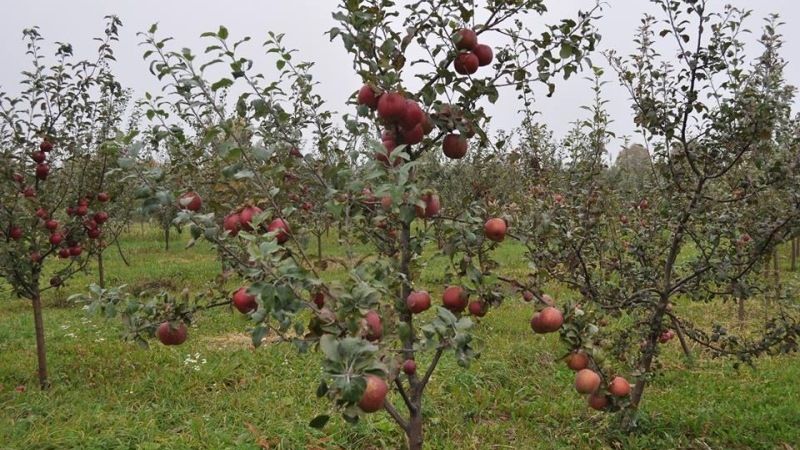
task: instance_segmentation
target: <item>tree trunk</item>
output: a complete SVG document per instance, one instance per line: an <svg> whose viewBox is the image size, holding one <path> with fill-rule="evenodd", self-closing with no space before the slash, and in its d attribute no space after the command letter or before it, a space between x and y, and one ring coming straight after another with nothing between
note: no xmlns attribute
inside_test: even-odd
<svg viewBox="0 0 800 450"><path fill-rule="evenodd" d="M49 385L47 370L45 340L43 320L41 299L37 288L32 299L37 350L38 368L38 376L40 387L43 390L47 389Z"/></svg>
<svg viewBox="0 0 800 450"><path fill-rule="evenodd" d="M104 266L103 255L102 251L97 255L98 267L98 277L99 285L101 288L105 288L105 281Z"/></svg>
<svg viewBox="0 0 800 450"><path fill-rule="evenodd" d="M797 266L798 242L797 238L793 238L791 241L790 270L792 271L796 271Z"/></svg>
<svg viewBox="0 0 800 450"><path fill-rule="evenodd" d="M738 307L738 311L737 313L739 322L743 327L745 320L745 302L744 298L738 298L737 301Z"/></svg>
<svg viewBox="0 0 800 450"><path fill-rule="evenodd" d="M317 239L317 257L318 261L322 262L322 233L320 233L316 235Z"/></svg>
<svg viewBox="0 0 800 450"><path fill-rule="evenodd" d="M406 431L406 435L408 440L408 450L422 450L424 441L423 432L423 419L421 409L421 400L417 404L417 413L412 412L409 417L408 427Z"/></svg>
<svg viewBox="0 0 800 450"><path fill-rule="evenodd" d="M168 222L164 228L165 246L165 250L169 252L170 236L170 225Z"/></svg>

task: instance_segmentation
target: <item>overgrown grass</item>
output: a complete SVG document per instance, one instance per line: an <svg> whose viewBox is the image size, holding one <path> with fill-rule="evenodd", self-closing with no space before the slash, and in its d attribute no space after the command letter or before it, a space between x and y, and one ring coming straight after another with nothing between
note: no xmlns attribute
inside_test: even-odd
<svg viewBox="0 0 800 450"><path fill-rule="evenodd" d="M289 345L271 344L254 351L247 336L248 320L224 308L201 316L191 331L186 345L176 348L153 345L148 351L119 340L120 324L86 316L80 306L58 306L69 293L80 292L97 277L93 271L74 279L64 292L49 291L45 316L52 389L43 393L36 388L34 338L30 306L23 300L7 299L0 304L0 449L48 449L317 448L373 449L401 447L402 436L386 414L374 414L354 427L335 416L322 432L306 426L310 418L329 411L329 403L313 396L319 373L318 354L300 355ZM640 431L632 435L617 434L610 416L587 409L584 399L572 391L572 374L559 359L563 350L556 336L533 336L529 329L530 306L512 299L488 315L476 332L482 343L482 356L470 369L459 368L450 356L444 358L430 385L425 405L427 446L432 449L544 448L628 448L647 449L672 448L769 449L800 445L800 363L794 355L759 360L756 370L746 368L735 371L729 362L701 359L688 368L683 362L677 341L671 342L662 360L671 370L655 380L646 393ZM136 289L199 287L220 270L212 251L204 244L187 251L182 249L185 237L176 238L172 249L166 252L158 230L133 228L121 245L133 265L127 267L114 249L106 253L107 284L125 283ZM497 253L510 272L523 273L522 249L505 243ZM735 310L692 305L690 311L696 317L735 315ZM421 281L439 285L442 260L434 260L423 274ZM16 392L16 386L26 386L26 392Z"/></svg>

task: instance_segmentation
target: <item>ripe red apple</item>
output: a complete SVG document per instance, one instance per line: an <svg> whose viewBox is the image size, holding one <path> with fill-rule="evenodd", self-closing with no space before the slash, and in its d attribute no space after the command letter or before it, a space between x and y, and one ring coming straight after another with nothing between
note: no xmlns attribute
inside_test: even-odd
<svg viewBox="0 0 800 450"><path fill-rule="evenodd" d="M314 295L313 301L316 306L320 309L324 307L325 301L325 295L321 290Z"/></svg>
<svg viewBox="0 0 800 450"><path fill-rule="evenodd" d="M96 221L92 219L88 219L83 222L84 227L88 230L90 230L98 228L98 225Z"/></svg>
<svg viewBox="0 0 800 450"><path fill-rule="evenodd" d="M80 199L78 203L79 206L89 206L89 199L86 197L84 197Z"/></svg>
<svg viewBox="0 0 800 450"><path fill-rule="evenodd" d="M58 220L51 219L45 222L45 228L52 232L53 231L54 231L58 228L59 224Z"/></svg>
<svg viewBox="0 0 800 450"><path fill-rule="evenodd" d="M384 401L388 392L388 386L383 379L375 375L370 374L365 376L366 385L361 399L359 400L358 405L364 412L371 413L383 409Z"/></svg>
<svg viewBox="0 0 800 450"><path fill-rule="evenodd" d="M45 219L48 217L48 213L46 209L39 207L41 208L38 208L35 214L37 217L44 220Z"/></svg>
<svg viewBox="0 0 800 450"><path fill-rule="evenodd" d="M93 217L93 220L97 223L102 225L104 223L109 219L109 217L108 213L104 211L99 211L101 212L97 212ZM80 214L80 210L78 215L82 215L84 214ZM82 208L84 207L78 207L80 208L78 209Z"/></svg>
<svg viewBox="0 0 800 450"><path fill-rule="evenodd" d="M241 226L244 230L249 231L253 231L252 222L253 218L257 215L263 212L259 207L253 206L248 206L243 208L239 214Z"/></svg>
<svg viewBox="0 0 800 450"><path fill-rule="evenodd" d="M430 294L426 291L414 291L409 294L406 300L406 304L409 310L413 314L418 314L428 309L431 305L431 299Z"/></svg>
<svg viewBox="0 0 800 450"><path fill-rule="evenodd" d="M381 319L378 313L373 310L371 310L366 313L364 317L366 324L367 332L366 339L370 341L374 341L379 340L382 336L382 331L383 331Z"/></svg>
<svg viewBox="0 0 800 450"><path fill-rule="evenodd" d="M46 159L46 154L42 151L33 151L31 155L32 160L37 163L43 163Z"/></svg>
<svg viewBox="0 0 800 450"><path fill-rule="evenodd" d="M30 259L32 263L37 263L41 262L42 258L41 254L38 252L35 251L30 254Z"/></svg>
<svg viewBox="0 0 800 450"><path fill-rule="evenodd" d="M650 209L649 208L649 203L647 199L642 199L639 204L639 209L644 210Z"/></svg>
<svg viewBox="0 0 800 450"><path fill-rule="evenodd" d="M79 245L75 245L68 248L70 256L76 257L81 255L82 251L82 247Z"/></svg>
<svg viewBox="0 0 800 450"><path fill-rule="evenodd" d="M52 233L50 237L49 241L53 246L57 246L59 245L63 242L64 238L63 234L59 233Z"/></svg>
<svg viewBox="0 0 800 450"><path fill-rule="evenodd" d="M21 228L17 226L12 226L9 232L9 235L12 239L17 240L21 239L23 235L23 232Z"/></svg>
<svg viewBox="0 0 800 450"><path fill-rule="evenodd" d="M478 69L479 65L479 60L477 56L470 52L465 53L460 53L456 58L454 62L454 66L455 70L458 74L465 75L470 75L476 73Z"/></svg>
<svg viewBox="0 0 800 450"><path fill-rule="evenodd" d="M459 159L465 157L467 150L467 141L465 137L458 134L449 134L444 138L442 146L445 156L452 159Z"/></svg>
<svg viewBox="0 0 800 450"><path fill-rule="evenodd" d="M23 196L26 198L35 198L37 194L36 193L35 188L29 186L23 189Z"/></svg>
<svg viewBox="0 0 800 450"><path fill-rule="evenodd" d="M267 229L268 232L277 232L276 239L279 244L284 244L289 238L290 229L287 222L281 218L275 218L269 225Z"/></svg>
<svg viewBox="0 0 800 450"><path fill-rule="evenodd" d="M58 252L58 256L62 259L66 259L70 257L70 253L69 248L60 248Z"/></svg>
<svg viewBox="0 0 800 450"><path fill-rule="evenodd" d="M618 376L613 378L611 382L608 386L608 391L613 395L617 397L625 397L629 395L631 390L630 383L623 377Z"/></svg>
<svg viewBox="0 0 800 450"><path fill-rule="evenodd" d="M408 359L402 364L402 369L404 373L410 376L415 374L416 372L417 367L415 361L412 359Z"/></svg>
<svg viewBox="0 0 800 450"><path fill-rule="evenodd" d="M185 324L181 322L177 327L173 327L169 322L164 322L159 325L156 335L163 345L180 345L186 341L188 334L188 330Z"/></svg>
<svg viewBox="0 0 800 450"><path fill-rule="evenodd" d="M423 141L424 136L424 132L421 124L417 124L411 128L401 128L401 134L402 142L407 145L414 145L418 144Z"/></svg>
<svg viewBox="0 0 800 450"><path fill-rule="evenodd" d="M231 236L236 236L238 233L241 227L240 217L238 213L232 213L225 217L223 223L223 229L229 232Z"/></svg>
<svg viewBox="0 0 800 450"><path fill-rule="evenodd" d="M503 242L507 228L505 220L498 218L491 218L485 223L484 227L484 231L486 238L492 241L497 242Z"/></svg>
<svg viewBox="0 0 800 450"><path fill-rule="evenodd" d="M110 196L109 194L105 192L102 192L97 194L97 200L102 203L108 202L110 200Z"/></svg>
<svg viewBox="0 0 800 450"><path fill-rule="evenodd" d="M587 368L589 364L589 357L585 352L581 351L576 351L567 356L566 361L569 368L574 371L579 371Z"/></svg>
<svg viewBox="0 0 800 450"><path fill-rule="evenodd" d="M466 28L457 31L453 38L454 43L457 49L462 50L473 50L478 43L478 39L477 35L474 30Z"/></svg>
<svg viewBox="0 0 800 450"><path fill-rule="evenodd" d="M469 303L468 309L470 314L477 317L483 317L487 314L488 310L488 305L484 301L480 300L474 300Z"/></svg>
<svg viewBox="0 0 800 450"><path fill-rule="evenodd" d="M202 206L202 199L200 195L193 191L189 191L181 195L178 200L178 204L180 208L191 211L196 212L200 210Z"/></svg>
<svg viewBox="0 0 800 450"><path fill-rule="evenodd" d="M87 230L87 234L90 239L96 239L100 237L102 233L102 231L98 228L92 228L94 229L89 229Z"/></svg>
<svg viewBox="0 0 800 450"><path fill-rule="evenodd" d="M87 215L89 211L88 206L84 205L81 205L74 209L74 213L79 216L83 216Z"/></svg>
<svg viewBox="0 0 800 450"><path fill-rule="evenodd" d="M658 339L660 343L665 343L670 341L675 335L675 333L671 330L664 330L660 335Z"/></svg>
<svg viewBox="0 0 800 450"><path fill-rule="evenodd" d="M526 290L522 292L523 299L524 301L529 302L533 301L533 300L535 297L533 293L530 291Z"/></svg>
<svg viewBox="0 0 800 450"><path fill-rule="evenodd" d="M577 372L575 380L575 387L578 392L584 394L588 394L596 392L599 388L601 383L601 378L597 373L589 369L583 369Z"/></svg>
<svg viewBox="0 0 800 450"><path fill-rule="evenodd" d="M291 147L289 151L290 156L297 158L303 158L303 155L299 148L295 147Z"/></svg>
<svg viewBox="0 0 800 450"><path fill-rule="evenodd" d="M53 147L53 145L51 141L44 139L40 144L40 150L44 152L48 152L52 151Z"/></svg>
<svg viewBox="0 0 800 450"><path fill-rule="evenodd" d="M407 98L401 119L400 120L400 125L409 129L421 124L425 116L424 112L417 102Z"/></svg>
<svg viewBox="0 0 800 450"><path fill-rule="evenodd" d="M424 118L422 122L421 123L423 131L425 135L429 134L435 127L435 125L430 115L426 113Z"/></svg>
<svg viewBox="0 0 800 450"><path fill-rule="evenodd" d="M372 109L377 108L378 104L378 97L373 87L369 85L365 84L359 89L357 96L357 103L360 105L365 105Z"/></svg>
<svg viewBox="0 0 800 450"><path fill-rule="evenodd" d="M428 192L422 195L421 200L425 203L425 207L423 208L417 205L415 207L417 217L422 218L431 218L437 216L441 210L441 206L438 194Z"/></svg>
<svg viewBox="0 0 800 450"><path fill-rule="evenodd" d="M588 396L588 403L591 408L600 411L604 410L608 405L609 401L606 395L595 393L593 393Z"/></svg>
<svg viewBox="0 0 800 450"><path fill-rule="evenodd" d="M531 320L531 327L535 333L548 333L558 331L563 323L563 315L558 309L549 306L534 314Z"/></svg>
<svg viewBox="0 0 800 450"><path fill-rule="evenodd" d="M389 122L396 122L402 118L404 114L406 106L406 101L402 94L394 92L386 92L378 99L377 111L379 118Z"/></svg>
<svg viewBox="0 0 800 450"><path fill-rule="evenodd" d="M443 294L443 306L453 312L462 312L468 306L469 294L464 289L459 286L451 286L446 288Z"/></svg>
<svg viewBox="0 0 800 450"><path fill-rule="evenodd" d="M248 294L247 287L242 287L233 293L232 298L232 302L234 307L241 313L246 314L257 309L256 296Z"/></svg>
<svg viewBox="0 0 800 450"><path fill-rule="evenodd" d="M49 174L50 168L49 164L42 163L41 164L37 164L35 171L35 173L36 177L40 180L46 180Z"/></svg>
<svg viewBox="0 0 800 450"><path fill-rule="evenodd" d="M479 66L486 66L492 63L493 57L493 51L491 47L487 45L483 44L478 44L471 50L475 54L479 61Z"/></svg>

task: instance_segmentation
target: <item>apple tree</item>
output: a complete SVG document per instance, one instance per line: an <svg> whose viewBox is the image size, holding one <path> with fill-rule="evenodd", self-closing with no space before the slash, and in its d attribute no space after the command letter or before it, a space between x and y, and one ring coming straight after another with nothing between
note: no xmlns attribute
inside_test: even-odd
<svg viewBox="0 0 800 450"><path fill-rule="evenodd" d="M0 252L0 272L17 296L30 300L33 308L37 347L39 384L44 390L48 385L44 326L42 314L42 295L46 290L59 287L77 272L85 269L92 255L102 252L104 224L109 220L108 205L113 200L104 187L103 177L109 149L103 144L116 133L128 95L110 71L114 59L113 44L118 40L119 18L107 17L105 32L99 41L96 59L76 60L70 44L58 43L52 60L42 53L43 39L37 27L26 29L23 33L32 67L23 72L20 93L0 92L0 153L3 169L0 197L0 226L2 233ZM45 269L45 261L59 259Z"/></svg>
<svg viewBox="0 0 800 450"><path fill-rule="evenodd" d="M565 168L547 188L551 193L538 200L540 213L529 218L524 226L535 285L554 279L569 288L576 298L558 305L566 321L559 333L568 347L567 363L576 373L575 390L588 396L589 406L599 410L619 411L624 429L634 427L646 385L663 369L658 359L662 348L676 336L688 356L694 347L709 355L749 363L760 355L797 350L800 316L788 290L779 294L763 327L753 325L745 335L736 335L717 316L700 319L688 313L693 302L715 305L729 297L750 298L768 291L770 281L756 272L766 258L796 230L800 215L796 121L791 115L792 89L782 78L783 61L778 55L781 42L775 18L766 22L761 41L764 51L760 57L749 60L740 38L748 12L731 7L716 13L707 1L657 1L666 19L645 18L637 36L638 52L627 59L612 53L608 59L632 98L635 119L650 157L648 172L635 190L620 182L605 168L609 119L603 107L600 82L594 86L598 99L582 131L566 144L571 155ZM666 63L654 50L659 35L677 50L677 64ZM536 332L550 332L539 312L530 323Z"/></svg>

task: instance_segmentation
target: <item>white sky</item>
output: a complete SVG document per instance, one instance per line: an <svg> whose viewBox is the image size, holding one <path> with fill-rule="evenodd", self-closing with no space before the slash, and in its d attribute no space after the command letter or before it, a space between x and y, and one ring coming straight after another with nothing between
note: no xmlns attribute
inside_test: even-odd
<svg viewBox="0 0 800 450"><path fill-rule="evenodd" d="M39 25L46 41L72 42L78 56L87 56L97 48L90 38L101 35L104 15L117 14L123 21L121 40L116 47L117 64L116 72L124 85L133 89L137 97L159 88L147 69L136 34L158 21L161 34L175 37L175 47L190 47L198 54L207 44L198 36L205 31L215 31L220 24L228 27L232 37L252 36L250 57L258 61L263 53L259 47L268 30L286 33L284 42L287 47L300 49L297 58L316 62L313 74L320 83L319 92L328 103L328 107L341 113L354 111L345 104L346 98L360 86L350 61L339 40L331 42L322 34L335 25L331 15L338 0L242 0L230 1L208 0L69 0L32 0L5 2L0 20L0 59L3 63L0 84L3 90L16 91L20 71L29 67L21 36L22 28ZM787 42L783 55L790 62L785 73L790 83L800 86L800 63L791 57L800 53L800 0L711 0L710 4L722 7L726 2L755 11L748 27L754 31L750 39L755 44L763 16L776 11L787 24L782 31ZM644 11L659 16L657 7L647 0L607 0L602 19L598 24L603 38L601 49L612 48L626 55L634 49L633 36ZM546 99L544 89L539 89L536 107L542 114L539 119L550 126L560 137L583 112L578 108L591 100L587 82L580 73L575 79L559 83L554 98ZM617 86L615 75L607 71L609 83L606 93L609 110L615 121L611 128L620 136L634 134L627 94ZM494 128L509 129L519 124L515 92L506 91L496 106L487 109L495 117ZM593 0L549 0L550 11L544 20L550 22L572 15L577 9L587 9L594 4ZM605 63L600 54L592 58L595 63Z"/></svg>

